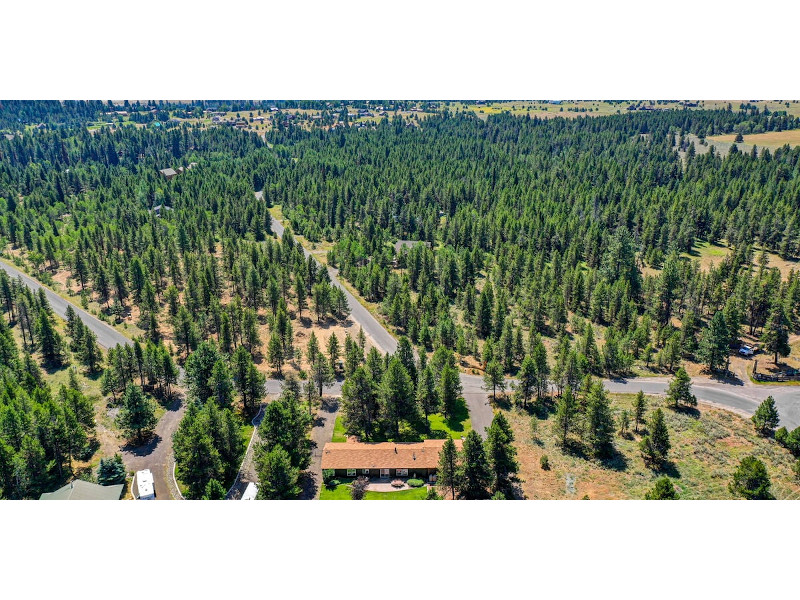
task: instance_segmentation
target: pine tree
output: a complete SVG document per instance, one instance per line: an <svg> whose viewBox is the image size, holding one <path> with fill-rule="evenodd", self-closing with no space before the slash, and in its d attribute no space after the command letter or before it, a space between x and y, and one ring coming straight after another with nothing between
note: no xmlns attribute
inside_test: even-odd
<svg viewBox="0 0 800 600"><path fill-rule="evenodd" d="M487 489L492 481L492 476L482 439L475 430L471 430L465 438L460 456L460 463L458 471L458 494L461 499L483 499L489 496Z"/></svg>
<svg viewBox="0 0 800 600"><path fill-rule="evenodd" d="M42 310L39 314L37 321L37 334L42 355L46 362L57 365L61 365L63 361L63 341L60 335L55 329L46 311Z"/></svg>
<svg viewBox="0 0 800 600"><path fill-rule="evenodd" d="M791 351L789 344L788 327L784 307L778 296L773 303L761 337L765 350L774 355L774 363L778 366L779 356L788 356Z"/></svg>
<svg viewBox="0 0 800 600"><path fill-rule="evenodd" d="M113 457L107 458L101 458L97 474L97 482L101 485L107 486L109 485L124 484L126 480L126 470L121 455L117 453Z"/></svg>
<svg viewBox="0 0 800 600"><path fill-rule="evenodd" d="M157 422L155 414L155 407L152 401L147 398L139 386L129 384L126 388L123 401L123 405L118 417L118 423L120 427L128 437L135 437L136 441L141 443L145 437L151 433Z"/></svg>
<svg viewBox="0 0 800 600"><path fill-rule="evenodd" d="M646 410L646 399L643 391L641 389L637 394L634 403L634 429L635 433L639 434L639 426L644 423L644 418Z"/></svg>
<svg viewBox="0 0 800 600"><path fill-rule="evenodd" d="M437 484L446 490L449 489L453 500L456 496L456 491L460 488L459 467L459 456L454 442L451 438L447 438L440 452L437 474Z"/></svg>
<svg viewBox="0 0 800 600"><path fill-rule="evenodd" d="M614 422L611 414L609 398L602 384L598 382L592 385L587 395L587 437L595 455L599 457L607 457L613 449L613 442Z"/></svg>
<svg viewBox="0 0 800 600"><path fill-rule="evenodd" d="M780 420L777 408L773 397L770 395L761 403L751 418L757 432L762 435L769 435L778 425Z"/></svg>
<svg viewBox="0 0 800 600"><path fill-rule="evenodd" d="M284 360L284 344L278 331L273 331L270 337L268 348L268 359L271 365L278 375L278 377L282 377L282 368Z"/></svg>
<svg viewBox="0 0 800 600"><path fill-rule="evenodd" d="M571 429L573 428L577 413L577 403L572 392L571 386L566 386L561 396L557 401L554 419L553 428L561 446L567 446L568 438Z"/></svg>
<svg viewBox="0 0 800 600"><path fill-rule="evenodd" d="M492 401L496 402L496 392L498 388L501 390L501 394L505 392L505 380L502 367L497 360L493 359L487 365L483 380L484 380L484 390L492 390Z"/></svg>
<svg viewBox="0 0 800 600"><path fill-rule="evenodd" d="M710 371L714 372L725 366L729 352L729 347L730 331L726 322L722 311L717 311L711 321L704 333L697 354L698 358L705 363Z"/></svg>
<svg viewBox="0 0 800 600"><path fill-rule="evenodd" d="M644 459L647 463L660 466L667 460L667 455L671 446L668 432L664 418L663 411L659 408L654 411L648 426L649 433L644 436L640 442L640 450Z"/></svg>
<svg viewBox="0 0 800 600"><path fill-rule="evenodd" d="M678 497L673 483L668 477L664 476L656 480L653 488L645 493L645 500L676 500Z"/></svg>
<svg viewBox="0 0 800 600"><path fill-rule="evenodd" d="M667 393L667 398L669 402L673 402L676 409L682 404L689 406L696 406L697 402L696 398L691 392L691 380L684 368L680 367L672 381L670 382Z"/></svg>
<svg viewBox="0 0 800 600"><path fill-rule="evenodd" d="M202 500L224 500L226 496L226 492L221 483L215 479L210 479L206 485L202 498Z"/></svg>
<svg viewBox="0 0 800 600"><path fill-rule="evenodd" d="M537 378L536 367L533 359L530 355L526 355L522 362L517 377L518 383L513 385L515 398L526 408L528 403L536 389Z"/></svg>
<svg viewBox="0 0 800 600"><path fill-rule="evenodd" d="M442 411L447 419L451 418L455 415L462 392L462 386L458 371L454 367L449 364L445 364L442 368L439 378L438 393L441 403Z"/></svg>
<svg viewBox="0 0 800 600"><path fill-rule="evenodd" d="M741 459L740 463L733 475L732 481L729 485L729 490L732 495L742 497L749 500L758 500L775 499L770 491L771 485L770 479L765 464L760 460L753 456L748 456Z"/></svg>
<svg viewBox="0 0 800 600"><path fill-rule="evenodd" d="M336 375L340 354L340 346L338 338L334 331L329 338L327 346L329 362L331 371L334 373L334 378Z"/></svg>
<svg viewBox="0 0 800 600"><path fill-rule="evenodd" d="M380 397L381 417L394 434L395 438L399 437L399 426L401 419L414 423L418 420L418 409L414 392L413 384L405 368L397 358L392 358L386 371L383 376L380 387Z"/></svg>
<svg viewBox="0 0 800 600"><path fill-rule="evenodd" d="M363 366L358 366L350 378L345 379L342 388L342 413L345 430L350 435L359 435L363 433L364 441L369 441L373 435L374 425L378 415L378 400L376 386L368 372Z"/></svg>
<svg viewBox="0 0 800 600"><path fill-rule="evenodd" d="M513 445L514 438L510 426L503 413L497 413L487 431L486 451L492 476L492 492L502 492L507 495L512 495L511 481L518 471L519 465L516 459L516 449Z"/></svg>
<svg viewBox="0 0 800 600"><path fill-rule="evenodd" d="M436 387L436 383L434 374L430 366L425 366L420 372L417 387L417 402L425 416L426 431L430 431L429 415L436 413L440 409L441 403Z"/></svg>

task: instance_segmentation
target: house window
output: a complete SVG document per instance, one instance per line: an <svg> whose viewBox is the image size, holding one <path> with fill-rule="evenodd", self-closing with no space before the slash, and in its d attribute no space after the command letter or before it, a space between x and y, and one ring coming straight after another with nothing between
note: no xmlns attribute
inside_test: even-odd
<svg viewBox="0 0 800 600"><path fill-rule="evenodd" d="M390 471L389 473L389 469L381 469L380 472L381 477L389 477Z"/></svg>
<svg viewBox="0 0 800 600"><path fill-rule="evenodd" d="M356 475L356 469L347 469L347 476L350 477L355 477Z"/></svg>
<svg viewBox="0 0 800 600"><path fill-rule="evenodd" d="M364 469L362 469L362 474L365 475L369 475L370 473L370 469L366 468Z"/></svg>
<svg viewBox="0 0 800 600"><path fill-rule="evenodd" d="M408 476L408 470L407 468L405 469L396 469L396 475L399 476Z"/></svg>

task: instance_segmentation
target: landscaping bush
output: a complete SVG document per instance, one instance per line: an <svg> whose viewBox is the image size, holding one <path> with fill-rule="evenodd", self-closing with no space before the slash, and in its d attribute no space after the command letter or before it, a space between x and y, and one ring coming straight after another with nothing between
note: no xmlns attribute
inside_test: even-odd
<svg viewBox="0 0 800 600"><path fill-rule="evenodd" d="M427 493L426 500L441 500L442 498L436 491L434 487L430 487Z"/></svg>
<svg viewBox="0 0 800 600"><path fill-rule="evenodd" d="M795 477L799 482L800 480L800 459L799 459L793 464L792 469L793 473Z"/></svg>
<svg viewBox="0 0 800 600"><path fill-rule="evenodd" d="M543 455L540 459L540 465L543 471L544 470L550 470L549 459L547 455Z"/></svg>
<svg viewBox="0 0 800 600"><path fill-rule="evenodd" d="M331 469L325 469L322 473L323 478L323 482L327 487L331 487L331 484L335 477L335 470Z"/></svg>
<svg viewBox="0 0 800 600"><path fill-rule="evenodd" d="M413 488L417 488L422 487L425 483L423 480L419 479L412 478L407 480L407 484L411 487Z"/></svg>
<svg viewBox="0 0 800 600"><path fill-rule="evenodd" d="M367 477L362 476L354 480L351 486L351 499L356 500L363 500L369 481Z"/></svg>

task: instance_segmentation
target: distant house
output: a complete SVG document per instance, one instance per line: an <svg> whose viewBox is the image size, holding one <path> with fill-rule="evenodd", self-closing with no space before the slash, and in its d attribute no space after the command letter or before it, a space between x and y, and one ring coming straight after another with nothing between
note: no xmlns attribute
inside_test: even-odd
<svg viewBox="0 0 800 600"><path fill-rule="evenodd" d="M175 177L177 173L174 169L170 168L164 168L166 169L161 169L159 172L168 180L170 180Z"/></svg>
<svg viewBox="0 0 800 600"><path fill-rule="evenodd" d="M428 248L432 247L431 243L418 240L398 240L394 245L395 254L400 254L402 248L409 249L417 245L425 244Z"/></svg>
<svg viewBox="0 0 800 600"><path fill-rule="evenodd" d="M41 494L40 500L119 500L122 494L124 488L123 484L104 486L81 480L75 480L53 492Z"/></svg>
<svg viewBox="0 0 800 600"><path fill-rule="evenodd" d="M441 439L412 443L396 443L392 442L376 443L347 442L341 443L328 442L323 448L321 466L322 470L334 470L337 477L350 477L363 476L379 478L408 477L424 478L435 482L440 453L445 441ZM458 450L462 445L462 440L454 440Z"/></svg>

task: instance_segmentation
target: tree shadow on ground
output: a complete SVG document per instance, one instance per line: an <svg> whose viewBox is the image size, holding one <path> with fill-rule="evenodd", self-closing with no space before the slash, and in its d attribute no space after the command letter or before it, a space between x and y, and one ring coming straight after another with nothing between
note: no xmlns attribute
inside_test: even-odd
<svg viewBox="0 0 800 600"><path fill-rule="evenodd" d="M666 407L669 408L672 412L681 414L697 419L699 419L701 415L699 409L693 406L680 405L676 408L674 404L670 404Z"/></svg>
<svg viewBox="0 0 800 600"><path fill-rule="evenodd" d="M153 452L160 442L162 438L157 434L153 434L148 441L141 445L136 445L135 440L131 441L121 447L123 451L136 456L148 456Z"/></svg>
<svg viewBox="0 0 800 600"><path fill-rule="evenodd" d="M672 461L668 460L659 465L653 467L653 471L656 473L669 476L671 478L677 479L681 476L676 464Z"/></svg>
<svg viewBox="0 0 800 600"><path fill-rule="evenodd" d="M303 472L300 476L299 483L301 490L300 499L307 500L312 500L316 497L319 487L316 477L311 472Z"/></svg>
<svg viewBox="0 0 800 600"><path fill-rule="evenodd" d="M625 471L628 467L628 460L615 446L609 451L607 456L601 457L600 456L599 461L604 468L616 471Z"/></svg>
<svg viewBox="0 0 800 600"><path fill-rule="evenodd" d="M732 371L727 371L715 372L709 372L709 376L712 381L728 384L728 385L743 386L744 382L737 374Z"/></svg>

